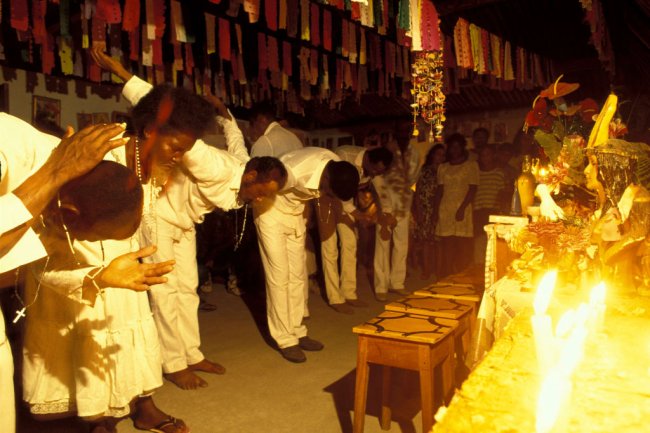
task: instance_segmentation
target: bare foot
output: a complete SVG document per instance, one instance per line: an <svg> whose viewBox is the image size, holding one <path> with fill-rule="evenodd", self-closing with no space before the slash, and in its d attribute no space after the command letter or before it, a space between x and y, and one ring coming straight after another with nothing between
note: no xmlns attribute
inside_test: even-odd
<svg viewBox="0 0 650 433"><path fill-rule="evenodd" d="M136 400L135 405L135 411L131 416L135 428L139 430L147 430L160 431L166 433L189 433L189 429L183 421L166 414L157 407L151 397L141 397Z"/></svg>
<svg viewBox="0 0 650 433"><path fill-rule="evenodd" d="M170 373L165 373L164 376L165 378L173 383L177 386L182 389L188 390L195 389L208 386L207 382L192 372L189 368L187 368L176 372Z"/></svg>
<svg viewBox="0 0 650 433"><path fill-rule="evenodd" d="M191 371L200 371L208 373L216 374L220 375L225 374L226 370L223 366L218 363L208 360L204 358L203 360L195 364L188 365L188 369Z"/></svg>

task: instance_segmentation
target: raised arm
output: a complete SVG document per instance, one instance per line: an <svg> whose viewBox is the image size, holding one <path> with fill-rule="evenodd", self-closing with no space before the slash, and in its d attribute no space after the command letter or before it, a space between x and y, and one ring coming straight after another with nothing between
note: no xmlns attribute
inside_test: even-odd
<svg viewBox="0 0 650 433"><path fill-rule="evenodd" d="M223 128L228 152L234 155L239 159L245 162L250 159L248 152L246 148L243 134L238 125L235 119L222 101L208 90L204 96L216 109L218 114L217 121Z"/></svg>
<svg viewBox="0 0 650 433"><path fill-rule="evenodd" d="M126 83L133 77L133 74L126 70L126 69L120 62L109 56L99 47L91 47L91 56L96 63L103 69L111 72L116 75Z"/></svg>

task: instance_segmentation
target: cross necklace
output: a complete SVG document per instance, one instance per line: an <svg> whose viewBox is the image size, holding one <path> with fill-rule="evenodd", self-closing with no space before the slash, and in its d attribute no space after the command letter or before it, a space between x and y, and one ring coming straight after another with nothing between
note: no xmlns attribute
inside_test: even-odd
<svg viewBox="0 0 650 433"><path fill-rule="evenodd" d="M21 318L26 317L26 310L33 305L36 301L38 297L43 277L49 263L50 257L48 256L47 258L39 279L38 278L38 282L33 300L26 306L24 301L20 295L18 290L19 270L20 268L16 269L16 278L14 288L15 295L18 300L22 306L21 310L16 310L16 315L12 323L16 324Z"/></svg>

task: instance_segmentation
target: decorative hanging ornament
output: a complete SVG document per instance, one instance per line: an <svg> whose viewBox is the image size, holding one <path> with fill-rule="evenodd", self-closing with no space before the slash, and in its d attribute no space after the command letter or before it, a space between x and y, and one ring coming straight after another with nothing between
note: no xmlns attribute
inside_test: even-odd
<svg viewBox="0 0 650 433"><path fill-rule="evenodd" d="M413 97L413 102L411 106L414 118L414 126L413 135L418 136L420 132L417 128L417 119L418 115L428 124L430 129L429 138L431 142L442 142L445 117L445 96L443 92L443 53L441 49L437 51L425 51L414 53L415 59L412 69L412 86L411 93Z"/></svg>

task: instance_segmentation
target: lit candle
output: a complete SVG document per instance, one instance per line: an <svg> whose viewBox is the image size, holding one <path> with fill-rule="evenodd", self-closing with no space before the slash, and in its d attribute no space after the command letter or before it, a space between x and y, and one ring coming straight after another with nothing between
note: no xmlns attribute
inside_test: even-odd
<svg viewBox="0 0 650 433"><path fill-rule="evenodd" d="M603 281L592 289L590 293L589 305L590 313L590 320L594 325L595 330L597 331L601 330L604 322L604 317L606 306L605 302L606 296L606 286Z"/></svg>
<svg viewBox="0 0 650 433"><path fill-rule="evenodd" d="M538 399L536 415L536 423L535 425L537 433L547 433L551 431L556 423L560 413L561 409L571 390L571 382L566 377L562 375L559 369L555 369L548 374L544 379L541 385L540 393Z"/></svg>
<svg viewBox="0 0 650 433"><path fill-rule="evenodd" d="M551 317L546 312L550 303L557 276L557 271L550 271L545 274L540 283L533 303L535 313L531 318L535 342L537 358L541 375L547 371L553 360L553 338Z"/></svg>
<svg viewBox="0 0 650 433"><path fill-rule="evenodd" d="M556 334L560 348L559 358L542 381L538 401L536 415L536 433L548 433L553 429L564 406L570 395L572 388L571 376L582 359L587 333L586 323L590 312L587 304L582 303L577 310L568 310L559 321L556 330ZM557 431L564 431L559 427Z"/></svg>

